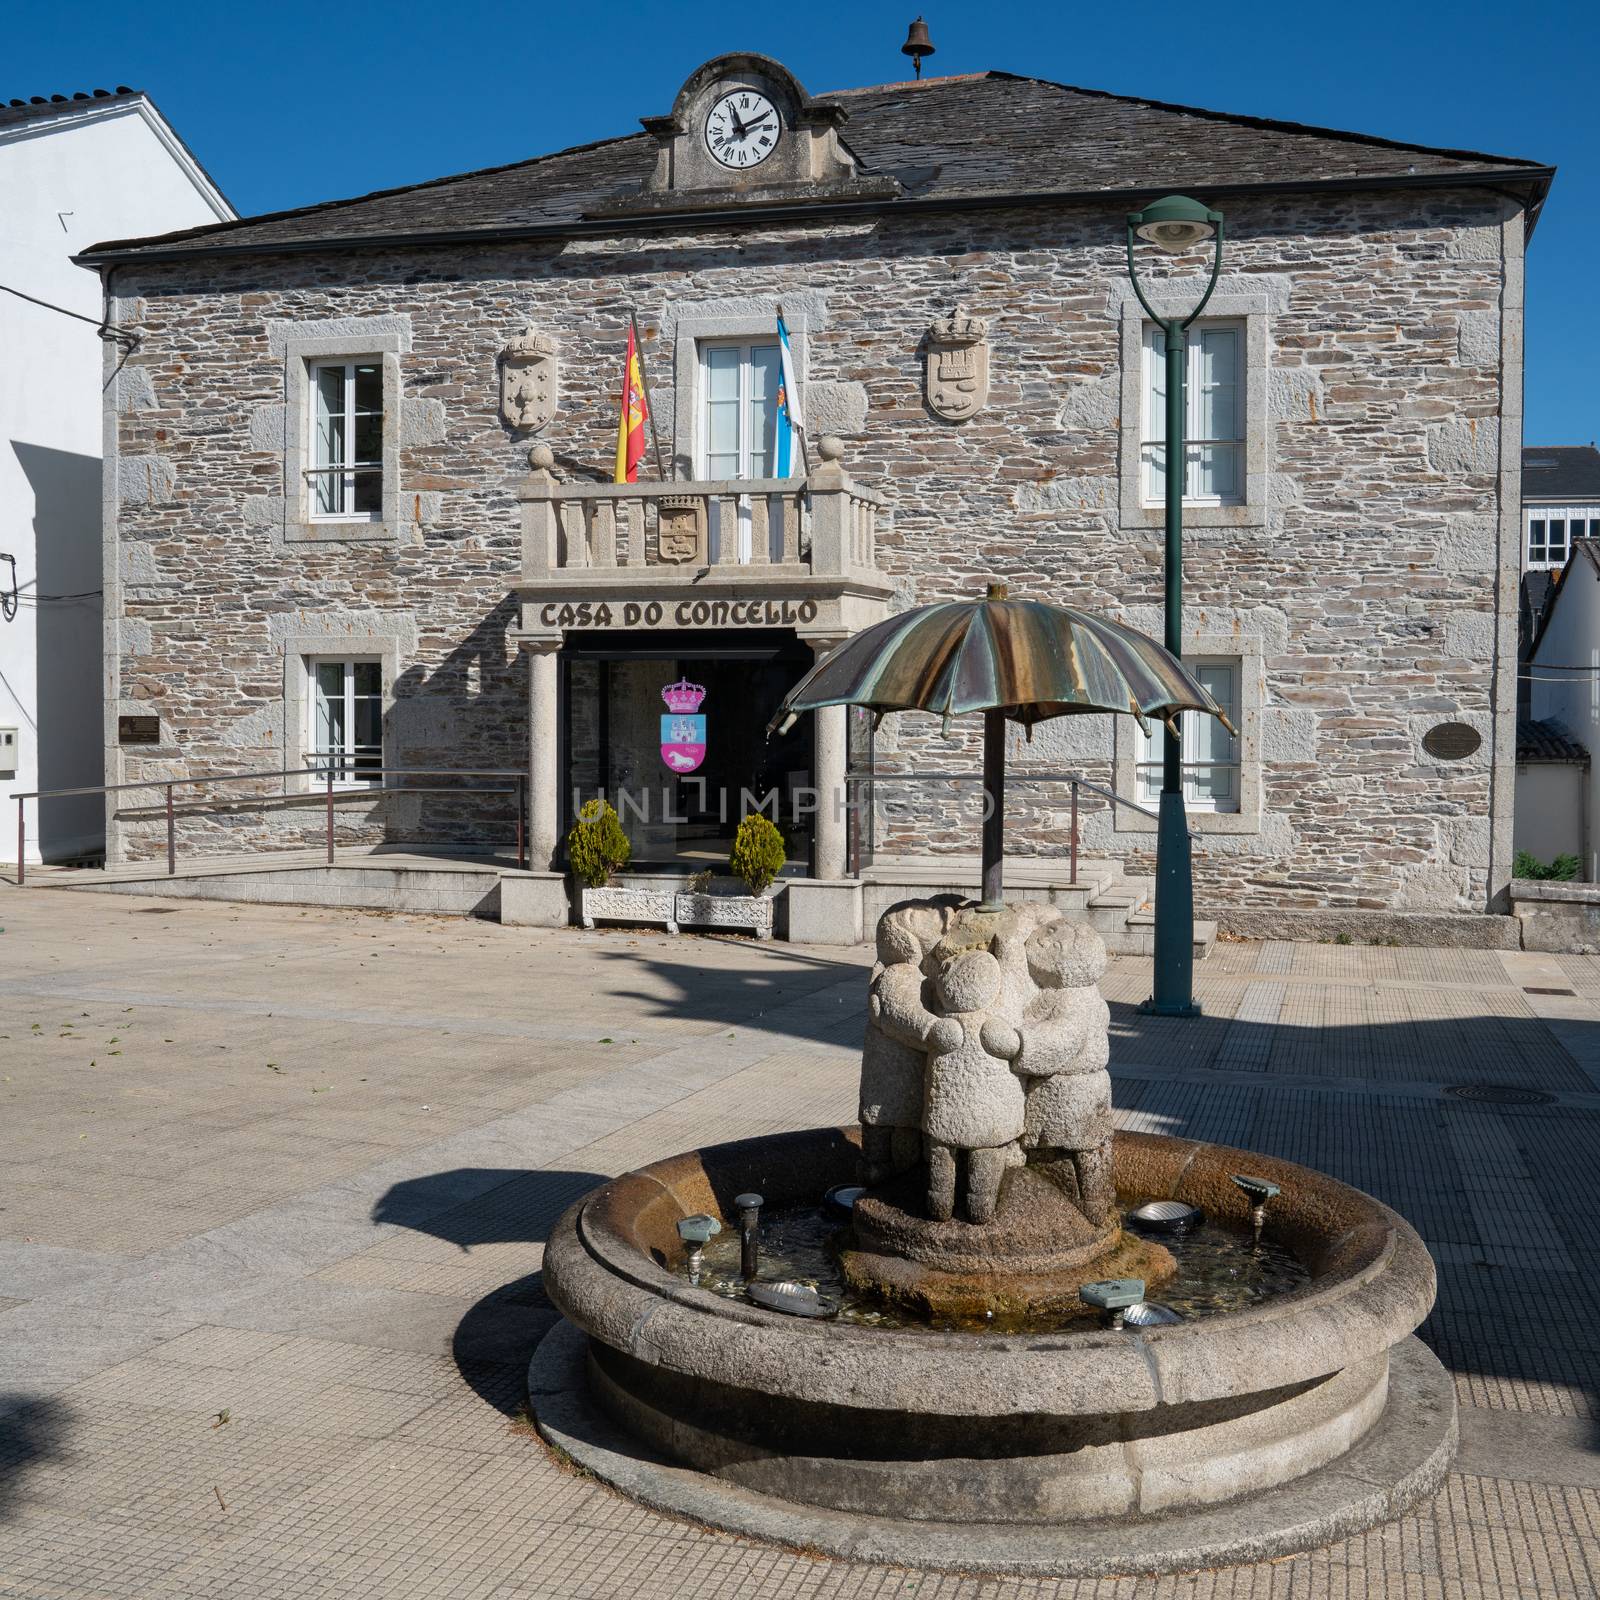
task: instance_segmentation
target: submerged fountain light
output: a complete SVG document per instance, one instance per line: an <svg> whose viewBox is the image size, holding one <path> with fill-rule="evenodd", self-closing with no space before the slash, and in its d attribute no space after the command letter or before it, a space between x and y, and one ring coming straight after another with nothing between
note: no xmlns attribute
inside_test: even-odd
<svg viewBox="0 0 1600 1600"><path fill-rule="evenodd" d="M782 1280L773 1282L751 1281L746 1283L745 1292L748 1298L767 1309L803 1317L822 1318L832 1314L822 1305L816 1288L793 1280Z"/></svg>
<svg viewBox="0 0 1600 1600"><path fill-rule="evenodd" d="M747 1284L756 1278L759 1270L759 1251L760 1211L765 1199L758 1193L750 1192L737 1196L734 1203L739 1212L741 1243L741 1275Z"/></svg>
<svg viewBox="0 0 1600 1600"><path fill-rule="evenodd" d="M1204 1219L1204 1213L1200 1209L1177 1200L1167 1199L1151 1201L1139 1206L1129 1214L1129 1220L1142 1231L1156 1233L1174 1233L1186 1231L1199 1225Z"/></svg>
<svg viewBox="0 0 1600 1600"><path fill-rule="evenodd" d="M1081 1286L1079 1296L1084 1303L1101 1311L1106 1326L1113 1329L1122 1329L1128 1310L1144 1301L1145 1283L1143 1279L1131 1278L1094 1281Z"/></svg>
<svg viewBox="0 0 1600 1600"><path fill-rule="evenodd" d="M683 1217L677 1224L677 1232L686 1247L689 1283L693 1286L698 1286L703 1262L703 1249L708 1240L721 1231L721 1223L714 1217L701 1213Z"/></svg>
<svg viewBox="0 0 1600 1600"><path fill-rule="evenodd" d="M1255 1244L1260 1245L1265 1222L1267 1202L1281 1192L1279 1185L1268 1180L1248 1175L1232 1174L1232 1180L1252 1202L1252 1219Z"/></svg>
<svg viewBox="0 0 1600 1600"><path fill-rule="evenodd" d="M852 1213L856 1200L866 1192L865 1186L857 1184L834 1185L825 1192L824 1201L827 1208L841 1212L848 1218Z"/></svg>
<svg viewBox="0 0 1600 1600"><path fill-rule="evenodd" d="M1181 1313L1164 1304L1140 1300L1140 1302L1127 1308L1123 1313L1123 1321L1126 1325L1139 1327L1172 1325L1185 1321Z"/></svg>

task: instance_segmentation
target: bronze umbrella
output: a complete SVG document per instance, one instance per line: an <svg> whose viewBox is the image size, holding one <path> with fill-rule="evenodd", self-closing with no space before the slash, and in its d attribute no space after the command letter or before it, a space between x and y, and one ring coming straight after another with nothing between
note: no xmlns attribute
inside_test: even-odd
<svg viewBox="0 0 1600 1600"><path fill-rule="evenodd" d="M859 705L877 712L921 710L945 717L978 711L984 714L984 785L986 801L982 840L983 897L988 905L1002 901L1004 725L1008 719L1026 726L1058 716L1106 712L1158 718L1168 724L1183 709L1210 713L1235 732L1224 713L1178 658L1150 638L1109 619L1069 607L1008 598L1005 585L991 584L984 599L930 604L885 619L849 639L813 667L788 694L768 729L788 728L800 712L835 705Z"/></svg>

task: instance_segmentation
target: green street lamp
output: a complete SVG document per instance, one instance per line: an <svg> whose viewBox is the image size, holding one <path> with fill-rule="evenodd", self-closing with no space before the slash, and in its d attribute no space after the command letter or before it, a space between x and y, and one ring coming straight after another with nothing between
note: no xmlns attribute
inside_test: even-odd
<svg viewBox="0 0 1600 1600"><path fill-rule="evenodd" d="M1127 265L1134 291L1146 314L1163 329L1166 361L1164 610L1166 649L1182 656L1182 507L1187 474L1186 407L1187 330L1205 308L1218 282L1223 248L1223 216L1186 196L1168 196L1127 217ZM1193 998L1193 896L1190 839L1183 795L1180 744L1170 723L1164 734L1162 787L1157 834L1153 993L1140 1009L1157 1015L1196 1016L1201 1010ZM1174 255L1214 238L1212 271L1204 293L1187 317L1162 316L1152 305L1139 279L1134 248L1136 237Z"/></svg>

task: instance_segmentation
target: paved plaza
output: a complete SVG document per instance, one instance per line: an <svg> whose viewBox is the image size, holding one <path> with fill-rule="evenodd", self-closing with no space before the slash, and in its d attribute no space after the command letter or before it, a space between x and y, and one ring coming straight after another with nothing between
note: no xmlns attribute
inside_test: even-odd
<svg viewBox="0 0 1600 1600"><path fill-rule="evenodd" d="M0 1596L266 1600L319 1596L425 1600L619 1600L623 1597L1096 1597L1416 1597L1420 1600L1600 1596L1600 958L1281 943L1221 944L1197 972L1203 1020L1141 1019L1149 963L1118 957L1107 976L1119 1125L1242 1145L1322 1168L1396 1206L1426 1238L1440 1269L1440 1303L1422 1333L1454 1374L1463 1413L1459 1466L1438 1496L1401 1521L1323 1551L1266 1565L1141 1581L1010 1580L854 1565L761 1546L649 1513L555 1462L526 1425L523 1380L530 1351L555 1317L540 1288L541 1242L560 1211L602 1177L701 1143L853 1119L867 953L613 932L538 932L472 922L0 888Z"/></svg>

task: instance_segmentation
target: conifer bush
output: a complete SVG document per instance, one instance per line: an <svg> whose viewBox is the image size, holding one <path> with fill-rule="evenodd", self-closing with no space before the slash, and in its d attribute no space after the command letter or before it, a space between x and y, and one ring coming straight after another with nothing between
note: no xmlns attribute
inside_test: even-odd
<svg viewBox="0 0 1600 1600"><path fill-rule="evenodd" d="M782 871L786 858L786 846L780 830L763 814L757 812L746 815L739 825L730 855L730 867L734 875L743 881L751 896L761 896Z"/></svg>
<svg viewBox="0 0 1600 1600"><path fill-rule="evenodd" d="M631 844L613 807L606 801L597 798L584 803L566 839L567 853L572 872L588 888L603 888L615 872L627 864L631 857Z"/></svg>

